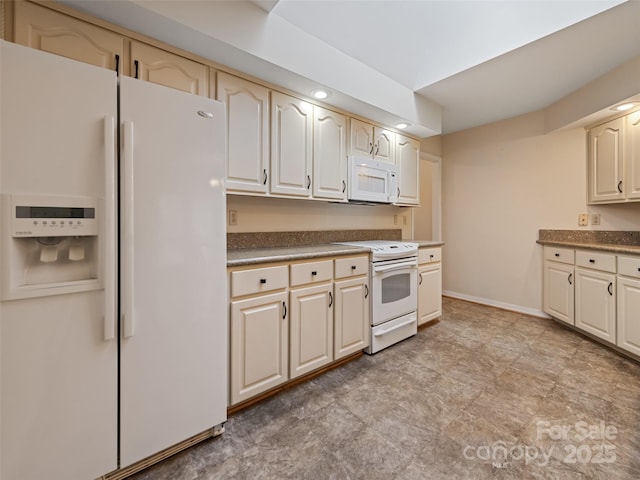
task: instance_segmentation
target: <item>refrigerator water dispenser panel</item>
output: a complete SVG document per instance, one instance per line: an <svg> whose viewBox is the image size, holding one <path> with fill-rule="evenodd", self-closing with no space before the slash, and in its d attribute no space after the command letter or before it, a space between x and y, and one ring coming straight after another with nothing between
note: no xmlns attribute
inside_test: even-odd
<svg viewBox="0 0 640 480"><path fill-rule="evenodd" d="M3 300L77 292L100 288L99 275L101 261L99 235L99 203L98 198L33 195L6 194L2 196L3 230L2 248L3 262L8 268L3 269L1 294Z"/></svg>

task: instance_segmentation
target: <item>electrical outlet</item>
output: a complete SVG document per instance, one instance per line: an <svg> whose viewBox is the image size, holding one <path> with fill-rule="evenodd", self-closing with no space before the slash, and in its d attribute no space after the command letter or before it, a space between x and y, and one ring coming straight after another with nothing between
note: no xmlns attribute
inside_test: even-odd
<svg viewBox="0 0 640 480"><path fill-rule="evenodd" d="M597 213L593 213L595 214L591 214L591 224L594 225L600 225L601 221L601 215Z"/></svg>
<svg viewBox="0 0 640 480"><path fill-rule="evenodd" d="M579 214L578 219L578 225L581 226L587 226L588 224L588 214Z"/></svg>
<svg viewBox="0 0 640 480"><path fill-rule="evenodd" d="M238 215L237 210L229 210L228 213L228 225L233 226L237 225L238 217Z"/></svg>

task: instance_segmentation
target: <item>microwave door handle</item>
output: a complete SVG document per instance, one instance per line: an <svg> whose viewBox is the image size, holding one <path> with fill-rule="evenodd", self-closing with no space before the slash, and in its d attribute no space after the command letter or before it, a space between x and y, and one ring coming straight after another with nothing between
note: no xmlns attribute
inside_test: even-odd
<svg viewBox="0 0 640 480"><path fill-rule="evenodd" d="M374 272L377 273L388 272L402 269L406 269L408 267L417 267L415 261L411 261L409 262L403 262L391 265L383 266L374 266Z"/></svg>

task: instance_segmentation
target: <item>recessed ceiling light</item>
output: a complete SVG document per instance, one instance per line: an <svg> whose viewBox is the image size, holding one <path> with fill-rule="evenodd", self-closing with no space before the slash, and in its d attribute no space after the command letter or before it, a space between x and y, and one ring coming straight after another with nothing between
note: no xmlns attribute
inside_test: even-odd
<svg viewBox="0 0 640 480"><path fill-rule="evenodd" d="M612 110L621 111L625 111L630 109L638 105L638 102L625 102L627 103L620 104L613 107L612 106Z"/></svg>
<svg viewBox="0 0 640 480"><path fill-rule="evenodd" d="M396 124L396 128L401 129L406 129L410 124L405 122L401 122Z"/></svg>
<svg viewBox="0 0 640 480"><path fill-rule="evenodd" d="M317 99L326 99L329 95L329 93L327 91L319 89L318 89L311 91L312 96Z"/></svg>

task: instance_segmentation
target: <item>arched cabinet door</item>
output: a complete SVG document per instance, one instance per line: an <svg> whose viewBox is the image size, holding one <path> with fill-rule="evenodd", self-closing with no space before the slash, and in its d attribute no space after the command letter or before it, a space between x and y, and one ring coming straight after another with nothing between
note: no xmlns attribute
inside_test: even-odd
<svg viewBox="0 0 640 480"><path fill-rule="evenodd" d="M208 96L208 67L202 64L143 43L131 41L130 75L143 80L202 96Z"/></svg>
<svg viewBox="0 0 640 480"><path fill-rule="evenodd" d="M21 1L14 3L15 14L14 31L14 39L16 43L104 68L121 71L125 49L125 37L83 21L32 3Z"/></svg>
<svg viewBox="0 0 640 480"><path fill-rule="evenodd" d="M589 180L589 203L624 201L625 195L625 186L623 180L623 118L618 118L593 128L589 132L589 162L588 166Z"/></svg>

